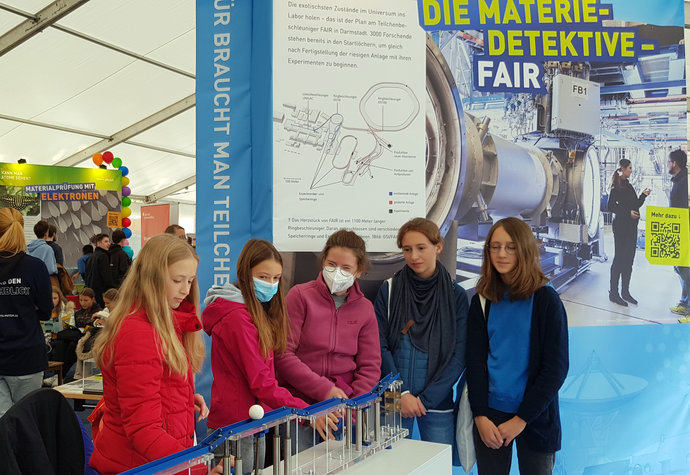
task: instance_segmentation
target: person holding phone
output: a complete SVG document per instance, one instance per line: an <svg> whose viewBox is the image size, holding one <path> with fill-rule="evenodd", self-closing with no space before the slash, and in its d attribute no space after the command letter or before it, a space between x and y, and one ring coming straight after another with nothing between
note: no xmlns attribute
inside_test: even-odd
<svg viewBox="0 0 690 475"><path fill-rule="evenodd" d="M610 272L610 283L609 300L619 305L627 307L628 303L637 304L638 302L630 293L629 288L636 248L638 223L640 218L639 210L651 190L646 188L638 195L629 180L633 170L630 160L622 158L619 162L619 167L612 176L608 205L609 211L615 214L613 226L615 253ZM621 290L619 295L619 281Z"/></svg>

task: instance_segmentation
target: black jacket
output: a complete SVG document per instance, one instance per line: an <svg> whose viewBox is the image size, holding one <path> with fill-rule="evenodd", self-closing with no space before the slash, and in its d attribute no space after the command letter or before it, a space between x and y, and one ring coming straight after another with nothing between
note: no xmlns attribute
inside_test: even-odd
<svg viewBox="0 0 690 475"><path fill-rule="evenodd" d="M567 315L563 305L556 291L550 286L545 286L534 292L532 320L530 334L529 349L528 377L523 399L516 414L527 423L524 433L528 446L533 450L541 452L554 452L561 449L561 427L559 409L558 392L566 378L569 366ZM489 339L487 325L478 295L472 298L469 312L467 338L466 370L469 399L474 417L489 414L491 410L488 405L489 379L487 362L489 353ZM487 299L485 313L489 315L491 304Z"/></svg>
<svg viewBox="0 0 690 475"><path fill-rule="evenodd" d="M64 256L63 251L60 245L57 243L53 241L46 241L49 246L53 249L55 255L56 263L64 267Z"/></svg>
<svg viewBox="0 0 690 475"><path fill-rule="evenodd" d="M119 288L131 264L131 260L119 244L111 244L110 248L108 252L109 256L113 282L115 283L115 288Z"/></svg>
<svg viewBox="0 0 690 475"><path fill-rule="evenodd" d="M74 412L64 397L54 389L40 389L28 395L10 408L0 420L0 473L4 474L83 475L85 468L85 459L84 442L79 423Z"/></svg>
<svg viewBox="0 0 690 475"><path fill-rule="evenodd" d="M632 218L631 211L639 211L647 196L643 192L638 196L633 187L628 180L624 180L620 186L611 188L608 203L608 210L616 214L613 223L613 228L614 232L623 232L636 233L639 219Z"/></svg>
<svg viewBox="0 0 690 475"><path fill-rule="evenodd" d="M102 308L104 304L102 294L109 289L116 287L113 277L113 273L110 267L110 259L108 251L96 246L93 253L86 263L87 277L86 286L94 290L97 301Z"/></svg>
<svg viewBox="0 0 690 475"><path fill-rule="evenodd" d="M46 266L40 259L21 253L12 256L7 253L0 253L0 374L8 376L28 375L47 369L47 357L45 341L40 322L50 319L53 306L51 282Z"/></svg>
<svg viewBox="0 0 690 475"><path fill-rule="evenodd" d="M669 197L669 206L679 208L688 208L688 176L687 169L683 168L676 176L672 177L672 186Z"/></svg>

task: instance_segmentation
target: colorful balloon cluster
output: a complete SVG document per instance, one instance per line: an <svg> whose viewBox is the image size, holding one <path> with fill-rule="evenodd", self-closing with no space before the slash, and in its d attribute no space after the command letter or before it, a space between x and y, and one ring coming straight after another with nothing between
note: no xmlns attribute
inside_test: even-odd
<svg viewBox="0 0 690 475"><path fill-rule="evenodd" d="M131 198L128 196L132 193L129 187L130 180L127 176L129 172L128 168L122 165L122 159L114 156L112 152L107 151L102 154L100 153L95 153L92 158L94 163L100 167L103 163L112 165L116 169L120 169L122 176L122 199L121 203L122 229L127 239L124 241L123 245L129 245L128 239L133 234L130 228L131 224L131 221L129 217L131 214L131 210L129 206L131 205Z"/></svg>

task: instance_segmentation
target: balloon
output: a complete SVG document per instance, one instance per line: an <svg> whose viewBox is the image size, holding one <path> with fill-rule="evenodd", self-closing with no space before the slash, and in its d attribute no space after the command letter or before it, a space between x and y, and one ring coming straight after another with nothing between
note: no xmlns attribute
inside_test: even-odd
<svg viewBox="0 0 690 475"><path fill-rule="evenodd" d="M131 203L131 199L128 197L123 197L121 201L121 203L123 207L126 207L130 206Z"/></svg>
<svg viewBox="0 0 690 475"><path fill-rule="evenodd" d="M93 161L95 165L100 166L103 162L103 156L99 153L95 153L92 158Z"/></svg>
<svg viewBox="0 0 690 475"><path fill-rule="evenodd" d="M122 189L122 195L125 197L129 196L131 193L131 191L129 187L125 186Z"/></svg>
<svg viewBox="0 0 690 475"><path fill-rule="evenodd" d="M118 157L115 157L112 161L112 166L117 169L119 169L122 165L122 159Z"/></svg>
<svg viewBox="0 0 690 475"><path fill-rule="evenodd" d="M125 235L126 239L127 238L131 237L132 233L132 231L128 228L124 228L123 231Z"/></svg>
<svg viewBox="0 0 690 475"><path fill-rule="evenodd" d="M129 172L128 168L126 166L122 166L119 168L123 177L127 176Z"/></svg>
<svg viewBox="0 0 690 475"><path fill-rule="evenodd" d="M112 152L108 151L107 151L103 153L102 157L104 162L108 164L110 164L113 160L113 156Z"/></svg>
<svg viewBox="0 0 690 475"><path fill-rule="evenodd" d="M121 181L121 185L124 186L128 186L130 182L130 179L127 177L123 177Z"/></svg>
<svg viewBox="0 0 690 475"><path fill-rule="evenodd" d="M121 209L121 214L123 218L126 218L130 216L131 214L131 209L127 207L125 207Z"/></svg>
<svg viewBox="0 0 690 475"><path fill-rule="evenodd" d="M127 246L129 245L129 241L126 239L125 239L122 244L122 246Z"/></svg>
<svg viewBox="0 0 690 475"><path fill-rule="evenodd" d="M131 224L131 220L127 217L123 218L122 219L122 226L123 228L130 227Z"/></svg>

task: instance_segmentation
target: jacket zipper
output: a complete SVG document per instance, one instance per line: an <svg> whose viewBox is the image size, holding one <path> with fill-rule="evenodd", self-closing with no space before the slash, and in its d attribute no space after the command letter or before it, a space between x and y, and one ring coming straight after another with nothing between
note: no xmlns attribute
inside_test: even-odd
<svg viewBox="0 0 690 475"><path fill-rule="evenodd" d="M408 377L410 393L416 396L413 391L413 387L414 381L413 377L415 365L416 355L416 351L415 347L411 343L411 341L409 341L410 346L412 351L411 350L410 362L408 372L409 377ZM409 339L409 335L406 335L408 339Z"/></svg>

